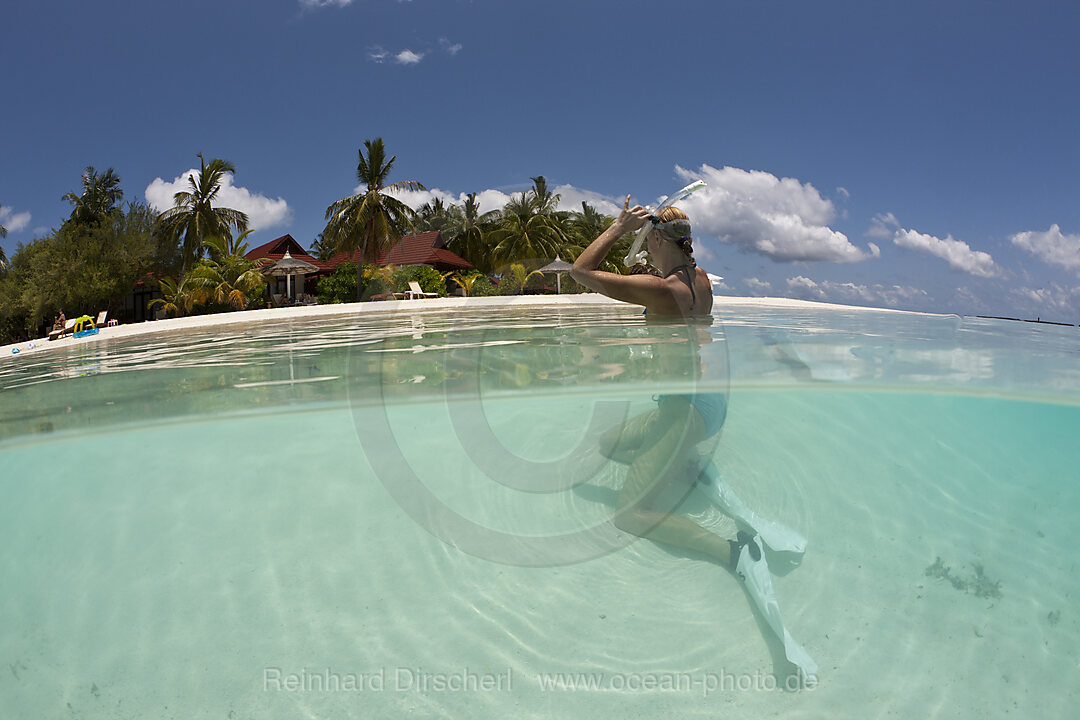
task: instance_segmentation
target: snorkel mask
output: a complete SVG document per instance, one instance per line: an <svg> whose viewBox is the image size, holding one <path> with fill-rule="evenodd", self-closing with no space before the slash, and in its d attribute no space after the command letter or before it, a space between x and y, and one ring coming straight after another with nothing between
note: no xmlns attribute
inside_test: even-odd
<svg viewBox="0 0 1080 720"><path fill-rule="evenodd" d="M667 223L661 223L658 217L664 209L685 198L694 192L707 186L703 180L697 180L678 191L663 201L649 216L649 222L639 230L628 253L624 259L624 264L628 267L638 264L643 264L648 256L648 251L642 248L646 237L651 230Z"/></svg>

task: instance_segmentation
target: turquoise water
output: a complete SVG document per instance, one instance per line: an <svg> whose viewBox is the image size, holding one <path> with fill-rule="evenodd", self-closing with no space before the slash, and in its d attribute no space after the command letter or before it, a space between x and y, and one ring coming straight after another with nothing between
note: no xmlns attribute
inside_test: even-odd
<svg viewBox="0 0 1080 720"><path fill-rule="evenodd" d="M646 323L630 309L480 309L239 325L94 342L20 357L0 366L0 694L13 717L732 717L1000 716L1063 717L1080 696L1078 570L1071 549L1080 508L1080 377L1076 329L954 318L845 310L739 306L719 311L707 334ZM779 645L733 575L705 558L643 540L598 544L626 470L592 453L598 431L652 405L653 393L691 391L728 393L729 415L719 441L704 448L747 505L804 533L810 545L801 565L776 565L773 580L787 626L821 667L815 688L782 690L791 672ZM695 494L679 509L723 533L735 527Z"/></svg>

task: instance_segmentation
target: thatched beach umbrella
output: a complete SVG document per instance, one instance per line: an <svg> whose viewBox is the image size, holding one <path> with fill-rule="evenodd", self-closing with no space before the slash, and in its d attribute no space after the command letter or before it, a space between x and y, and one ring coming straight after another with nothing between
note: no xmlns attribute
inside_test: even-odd
<svg viewBox="0 0 1080 720"><path fill-rule="evenodd" d="M561 295L561 274L571 270L572 265L560 259L556 256L555 260L537 270L542 273L547 273L552 272L557 273L557 293Z"/></svg>
<svg viewBox="0 0 1080 720"><path fill-rule="evenodd" d="M284 276L287 278L287 289L286 296L291 298L291 277L294 275L304 275L313 273L319 271L318 267L305 261L293 258L287 249L282 259L278 261L264 271L267 275Z"/></svg>

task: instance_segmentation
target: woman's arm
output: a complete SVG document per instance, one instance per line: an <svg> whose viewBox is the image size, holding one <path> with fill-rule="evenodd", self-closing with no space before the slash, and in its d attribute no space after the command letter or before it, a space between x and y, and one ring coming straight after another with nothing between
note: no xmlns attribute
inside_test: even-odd
<svg viewBox="0 0 1080 720"><path fill-rule="evenodd" d="M668 295L664 281L652 275L623 275L597 270L600 264L620 237L626 233L638 230L648 221L648 210L639 205L629 207L629 194L624 203L624 208L614 222L582 252L573 264L570 274L579 283L590 289L621 301L648 306L656 303Z"/></svg>

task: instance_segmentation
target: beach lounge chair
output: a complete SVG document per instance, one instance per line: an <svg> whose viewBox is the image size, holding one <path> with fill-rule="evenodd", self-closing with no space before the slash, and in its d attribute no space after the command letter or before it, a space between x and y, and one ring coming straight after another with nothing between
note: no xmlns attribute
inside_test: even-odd
<svg viewBox="0 0 1080 720"><path fill-rule="evenodd" d="M106 310L100 312L97 317L95 321L95 327L102 328L107 326L107 319L108 311Z"/></svg>
<svg viewBox="0 0 1080 720"><path fill-rule="evenodd" d="M408 281L409 290L405 293L406 299L427 298L433 298L438 297L438 293L429 293L422 290L417 281Z"/></svg>
<svg viewBox="0 0 1080 720"><path fill-rule="evenodd" d="M74 328L77 318L68 320L67 320L63 328L59 330L54 330L49 333L48 338L50 340L54 340L59 339L74 332Z"/></svg>

